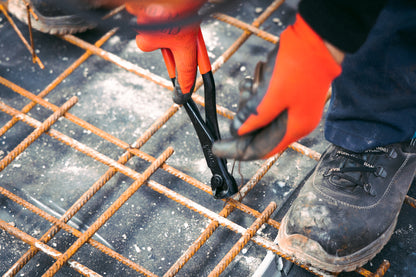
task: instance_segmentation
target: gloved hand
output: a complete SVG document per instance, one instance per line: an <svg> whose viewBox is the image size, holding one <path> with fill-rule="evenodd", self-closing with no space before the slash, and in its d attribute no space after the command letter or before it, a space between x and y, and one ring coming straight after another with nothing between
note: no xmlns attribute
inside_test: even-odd
<svg viewBox="0 0 416 277"><path fill-rule="evenodd" d="M168 69L170 78L176 81L175 90L173 96L174 103L183 104L190 98L194 89L197 65L197 39L200 28L198 23L185 26L176 26L158 31L139 31L136 37L137 46L144 52L149 52L162 48L165 59L165 55L173 55L173 59L176 64L170 66L177 69L177 74ZM188 0L176 1L156 0L149 3L149 1L134 1L126 3L126 8L128 12L136 16L138 24L144 24L167 21L170 19L175 19L179 17L185 17L197 11L207 0Z"/></svg>
<svg viewBox="0 0 416 277"><path fill-rule="evenodd" d="M334 59L323 41L307 24L299 14L294 24L281 33L280 45L268 59L267 63L259 62L256 68L254 80L246 80L240 84L241 99L239 104L239 108L230 128L232 138L215 142L213 146L213 153L222 158L231 158L239 160L251 160L267 158L286 149L286 147L309 133L319 124L323 111L328 90L331 83L341 72L341 67Z"/></svg>

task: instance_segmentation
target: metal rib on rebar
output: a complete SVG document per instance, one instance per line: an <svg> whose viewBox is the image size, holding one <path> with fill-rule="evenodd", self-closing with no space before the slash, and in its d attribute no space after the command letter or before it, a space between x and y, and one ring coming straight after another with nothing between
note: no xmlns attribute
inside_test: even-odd
<svg viewBox="0 0 416 277"><path fill-rule="evenodd" d="M139 176L137 178L133 183L93 224L71 245L43 275L44 277L52 276L74 255L76 251L92 237L108 220L146 181L150 182L149 178L173 153L173 148L169 147L152 164Z"/></svg>
<svg viewBox="0 0 416 277"><path fill-rule="evenodd" d="M275 156L268 159L257 171L253 176L234 198L236 199L228 199L225 206L218 214L225 218L231 214L235 207L243 206L240 202L246 195L261 179L268 171L271 167L276 161L278 156ZM164 277L173 276L183 267L202 246L211 236L215 230L219 227L219 222L214 220L207 227L195 241L188 248L182 255L171 267L164 275ZM273 220L269 219L268 222L271 225L276 225ZM261 214L257 212L256 217Z"/></svg>
<svg viewBox="0 0 416 277"><path fill-rule="evenodd" d="M37 207L0 186L0 193L11 200L55 225L39 239L39 243L46 244L54 236L57 231L52 233L51 230L57 230L62 229L72 234L77 237L79 237L83 234L80 231L72 227L66 223L68 220L64 214L60 219L58 219ZM89 244L111 257L112 257L140 273L144 274L145 276L156 277L155 275L141 266L126 258L121 255L115 251L111 249L99 242L91 238L88 241ZM2 276L6 277L16 275L21 268L22 267L17 268L14 266L19 265L23 265L18 262L22 259L18 259L20 260ZM30 243L31 249L22 256L28 255L36 254L38 250L43 250ZM28 256L26 259L32 258L32 256Z"/></svg>
<svg viewBox="0 0 416 277"><path fill-rule="evenodd" d="M217 265L214 269L208 276L213 277L219 276L237 255L256 233L264 223L268 220L271 215L275 210L277 206L275 202L271 202L264 211L246 231L243 235L224 257Z"/></svg>
<svg viewBox="0 0 416 277"><path fill-rule="evenodd" d="M173 90L172 82L143 68L124 59L123 59L112 53L95 46L76 37L72 35L64 35L66 36L61 36L61 38L85 50L89 51L98 56L116 65L145 79L153 82L171 91ZM217 105L217 113L226 117L232 119L234 113L224 107ZM197 94L193 94L193 98L195 102L203 106L204 102L203 97ZM201 77L198 78L195 85L195 90L198 90L202 86L203 82Z"/></svg>
<svg viewBox="0 0 416 277"><path fill-rule="evenodd" d="M43 98L48 95L48 94L77 68L93 54L89 51L86 52L72 64L67 68L53 81L42 91L36 96ZM117 30L116 27L108 32L94 44L98 47L103 45L110 37L114 35ZM18 118L14 117L1 128L0 129L0 137L8 130L13 127L16 122L18 122ZM22 110L23 113L28 113L37 103L32 101L32 102L25 106Z"/></svg>
<svg viewBox="0 0 416 277"><path fill-rule="evenodd" d="M137 176L135 172L130 169L118 164L114 161L76 141L52 129L48 133L53 137L67 144L89 156L109 166L112 166L116 168L121 172L134 179ZM211 212L198 204L172 191L157 183L150 180L148 183L149 187L165 195L183 205L213 220L217 221L218 218L216 213ZM0 109L13 116L17 116L21 118L21 120L33 126L41 125L41 123L32 118L16 110L15 110L0 102ZM253 241L262 246L298 264L296 260L294 260L290 257L284 255L274 243L263 238L254 237ZM226 220L225 223L220 219L219 223L238 233L243 233L244 228ZM244 186L241 190L241 195L245 195L262 177L258 176L254 178L252 183L251 181L245 190ZM299 265L316 274L320 270L312 268L309 268L299 264ZM268 169L275 160L273 160L264 168ZM263 173L267 172L267 170L263 170ZM327 273L321 274L317 275L324 275Z"/></svg>
<svg viewBox="0 0 416 277"><path fill-rule="evenodd" d="M176 113L179 108L179 105L174 104L147 130L143 134L140 138L134 145L130 145L116 138L88 123L69 113L65 113L65 117L74 123L109 141L131 153L149 162L153 162L155 158L143 152L138 149L157 131ZM56 106L40 98L5 79L0 76L0 82L22 95L43 106L52 110L57 110ZM165 164L161 167L166 171L192 185L210 194L212 194L211 188L205 184L168 165ZM16 110L9 107L4 106L4 111L19 119L26 119L25 122L34 127L38 124L34 119L25 116ZM54 130L50 134L56 135L62 141L70 146L74 147L69 137L65 136ZM90 149L83 145L76 147L76 149L88 155L88 153L96 153L94 150ZM91 157L98 157L96 155ZM77 146L79 143L75 143Z"/></svg>
<svg viewBox="0 0 416 277"><path fill-rule="evenodd" d="M46 121L42 123L28 136L17 146L0 161L0 171L2 170L9 164L28 147L39 137L46 131L65 113L78 101L78 98L75 96L69 100L60 108L57 109ZM0 105L4 107L4 103L0 102Z"/></svg>
<svg viewBox="0 0 416 277"><path fill-rule="evenodd" d="M58 140L85 154L90 157L110 167L114 168L118 171L133 179L140 178L140 174L128 167L119 163L112 159L93 149L65 135L60 132L53 129L48 130L49 135ZM13 116L20 116L22 121L36 128L42 125L40 122L8 106L1 102L0 103L0 110Z"/></svg>
<svg viewBox="0 0 416 277"><path fill-rule="evenodd" d="M62 254L62 253L47 245L42 242L11 225L0 219L0 228L24 242L41 251L45 254L57 260ZM74 260L69 260L68 265L73 269L84 276L102 276L85 266ZM7 276L6 274L2 276Z"/></svg>
<svg viewBox="0 0 416 277"><path fill-rule="evenodd" d="M69 221L82 207L90 199L94 196L96 192L104 186L118 171L114 168L110 168L107 172L84 193L64 214L60 219L64 222ZM153 134L172 116L173 112L177 109L177 105L174 105L164 113L150 128L146 130L136 142L131 145L132 148L140 148L151 136ZM114 258L133 269L147 276L154 276L154 274L148 271L129 260L123 257L119 254L105 248L100 248L101 251ZM13 275L17 273L36 253L36 249L32 248L19 259L8 272ZM60 225L55 225L42 236L41 240L48 241L59 231ZM134 156L129 152L125 152L119 159L117 162L124 165ZM148 162L155 162L155 158L149 156ZM167 166L164 163L162 167Z"/></svg>
<svg viewBox="0 0 416 277"><path fill-rule="evenodd" d="M261 38L274 44L277 44L279 41L279 37L271 34L252 25L246 23L242 21L228 15L220 13L217 13L212 15L212 17L218 20L222 21L240 29L245 31L249 31L260 38Z"/></svg>
<svg viewBox="0 0 416 277"><path fill-rule="evenodd" d="M199 204L187 198L176 192L171 190L160 184L150 180L147 185L154 190L181 204L185 206L189 209L194 211L212 220L238 234L243 234L247 231L245 228L229 220L217 213L213 212ZM284 254L281 250L279 246L273 242L261 236L255 235L250 239L255 243L261 246L266 249L273 251L275 254L279 255L292 262L301 266L318 275L323 276L330 274L324 271L303 265L297 261L293 258Z"/></svg>
<svg viewBox="0 0 416 277"><path fill-rule="evenodd" d="M407 195L406 194L405 203L407 204L414 208L416 208L416 199L411 197Z"/></svg>
<svg viewBox="0 0 416 277"><path fill-rule="evenodd" d="M53 137L65 143L105 164L117 168L121 172L132 178L138 178L137 173L136 173L130 169L118 164L110 159L80 143L52 129L48 133ZM23 121L33 126L41 125L41 123L34 119L16 110L15 110L0 102L0 109L5 112L10 114L10 115L19 117ZM168 190L161 185L149 180L148 185L157 191L168 192L168 195L176 195L172 191ZM201 206L183 197L173 197L173 199L181 199L181 203L185 203L185 206L197 207L201 208ZM212 219L214 213L209 211L205 209L195 209L202 214L207 215ZM259 176L256 178L254 178L254 182L258 182ZM242 227L236 228L230 228L230 229L241 230ZM247 192L247 190L242 189L243 194ZM265 167L270 168L271 164ZM254 187L253 182L251 187Z"/></svg>
<svg viewBox="0 0 416 277"><path fill-rule="evenodd" d="M363 268L359 268L355 271L358 273L366 277L379 277L384 276L385 272L386 273L390 266L390 262L387 260L383 260L383 261L375 273L373 273Z"/></svg>
<svg viewBox="0 0 416 277"><path fill-rule="evenodd" d="M161 118L152 125L152 127L145 131L139 140L134 145L130 145L112 136L69 113L65 114L65 117L74 123L78 125L123 148L143 159L150 162L154 161L154 158L147 154L138 150L153 134L163 126L180 107L174 103ZM179 171L168 165L164 164L162 168L173 175L183 180L208 193L212 194L211 188L205 184ZM0 76L0 82L6 85L22 95L29 98L47 108L54 110L58 107L38 97L18 86L6 80ZM27 123L33 126L37 124L32 118L24 116L17 111L9 107L9 111L5 110L8 113L12 115L18 115L18 119L26 119ZM71 146L68 137L59 135L59 132L52 130L51 134L58 134L57 137L61 137L61 140ZM90 149L85 154L95 152ZM89 149L83 146L81 146L81 149ZM242 208L248 210L250 208Z"/></svg>
<svg viewBox="0 0 416 277"><path fill-rule="evenodd" d="M5 7L0 3L0 9L5 16L9 22L11 26L12 26L16 33L24 44L32 56L34 60L34 62L38 63L39 67L44 70L44 66L42 62L36 54L32 47L31 46L24 37L23 35L16 25L13 20L9 15Z"/></svg>
<svg viewBox="0 0 416 277"><path fill-rule="evenodd" d="M104 158L93 150L79 143L74 140L70 140L64 135L52 129L48 133L53 137L58 139L63 142L65 142L76 149L81 150L86 154L108 165L116 163L108 158ZM26 115L25 115L18 111L11 108L4 104L0 103L0 109L7 113L11 114L10 115L19 117L23 121L33 126L39 125L40 123ZM273 164L270 162L265 165L262 169L259 175L264 175L271 166ZM249 182L251 188L254 187L254 183L259 181L262 177L258 175ZM134 178L134 172L132 173L127 169L124 168L124 173L133 178ZM242 193L244 194L248 192L248 189L242 189ZM68 141L72 142L74 144L72 145L69 144ZM123 172L123 168L119 171ZM155 185L159 187L161 185Z"/></svg>

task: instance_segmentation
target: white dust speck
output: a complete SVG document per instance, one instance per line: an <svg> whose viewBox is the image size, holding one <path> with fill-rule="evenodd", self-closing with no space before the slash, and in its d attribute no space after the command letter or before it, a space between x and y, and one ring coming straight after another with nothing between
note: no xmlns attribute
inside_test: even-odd
<svg viewBox="0 0 416 277"><path fill-rule="evenodd" d="M286 183L282 181L278 181L277 183L280 188L281 188L285 187Z"/></svg>
<svg viewBox="0 0 416 277"><path fill-rule="evenodd" d="M133 246L136 252L138 253L142 252L141 251L140 247L135 244Z"/></svg>
<svg viewBox="0 0 416 277"><path fill-rule="evenodd" d="M116 45L120 43L120 37L118 36L113 36L108 42L108 44L113 45L111 46Z"/></svg>
<svg viewBox="0 0 416 277"><path fill-rule="evenodd" d="M255 8L255 13L259 14L260 13L264 10L263 9L262 7L259 7Z"/></svg>
<svg viewBox="0 0 416 277"><path fill-rule="evenodd" d="M278 26L282 26L283 24L279 18L274 18L272 19L273 23L277 24Z"/></svg>

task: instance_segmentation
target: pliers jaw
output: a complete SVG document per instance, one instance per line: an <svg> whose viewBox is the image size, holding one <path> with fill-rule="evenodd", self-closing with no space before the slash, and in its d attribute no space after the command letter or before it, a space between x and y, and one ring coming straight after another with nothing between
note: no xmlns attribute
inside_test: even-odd
<svg viewBox="0 0 416 277"><path fill-rule="evenodd" d="M219 176L221 175L215 174L213 175L211 179L211 185L212 191L214 198L218 199L222 199L227 198L232 196L236 193L238 192L238 187L237 187L235 179L230 175L229 175L227 171L227 175ZM224 179L223 176L227 176Z"/></svg>

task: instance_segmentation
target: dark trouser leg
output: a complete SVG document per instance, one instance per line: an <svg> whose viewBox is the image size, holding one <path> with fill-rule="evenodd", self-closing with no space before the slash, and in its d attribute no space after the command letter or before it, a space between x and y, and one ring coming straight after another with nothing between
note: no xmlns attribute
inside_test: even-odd
<svg viewBox="0 0 416 277"><path fill-rule="evenodd" d="M351 271L371 260L384 246L393 234L402 204L416 173L416 145L408 141L415 135L416 126L416 1L411 5L404 1L395 0L390 2L381 15L367 42L357 54L349 56L345 61L343 74L334 83L334 93L328 115L326 137L333 143L323 154L313 173L303 186L281 223L278 235L278 243L284 253L297 257L298 261L331 271Z"/></svg>
<svg viewBox="0 0 416 277"><path fill-rule="evenodd" d="M415 135L416 129L416 2L412 0L392 0L381 14L367 41L356 54L347 55L343 65L343 74L333 82L333 94L327 117L325 135L330 142L352 151L360 152L364 150L393 143L409 140Z"/></svg>

